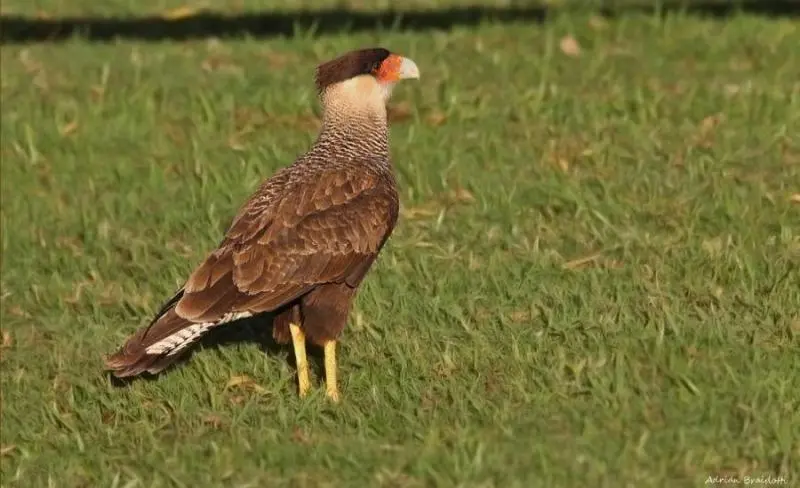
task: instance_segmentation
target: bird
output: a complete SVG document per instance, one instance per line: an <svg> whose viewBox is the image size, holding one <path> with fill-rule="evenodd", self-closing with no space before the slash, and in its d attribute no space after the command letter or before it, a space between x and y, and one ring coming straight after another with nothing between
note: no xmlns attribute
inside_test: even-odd
<svg viewBox="0 0 800 488"><path fill-rule="evenodd" d="M265 180L236 213L217 248L196 267L176 293L157 312L147 325L131 335L117 351L104 359L107 371L119 378L159 373L172 364L207 332L220 325L261 314L273 314L272 336L278 344L292 343L300 398L308 395L310 388L307 341L324 349L325 396L336 403L340 400L337 376L336 347L359 287L398 223L399 195L390 154L387 104L398 81L420 77L415 61L380 47L352 50L316 66L315 76L317 94L322 107L322 124L316 139L309 150Z"/></svg>

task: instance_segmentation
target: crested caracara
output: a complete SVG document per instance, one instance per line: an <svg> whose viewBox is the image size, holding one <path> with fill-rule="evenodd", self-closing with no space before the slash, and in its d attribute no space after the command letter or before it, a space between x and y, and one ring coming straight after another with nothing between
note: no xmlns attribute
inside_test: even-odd
<svg viewBox="0 0 800 488"><path fill-rule="evenodd" d="M345 326L351 305L359 286L395 226L398 214L398 196L390 158L386 104L394 86L401 79L420 77L416 63L380 47L354 51L317 66L316 83L323 108L323 124L317 140L309 151L265 181L236 214L220 245L196 268L176 294L164 304L149 324L131 336L117 352L106 359L106 364L116 377L136 376L144 372L156 374L172 363L207 331L221 324L267 312L274 313L273 336L278 343L293 343L297 367L300 397L306 395L310 386L305 344L306 339L324 348L327 397L339 400L335 353L336 342Z"/></svg>

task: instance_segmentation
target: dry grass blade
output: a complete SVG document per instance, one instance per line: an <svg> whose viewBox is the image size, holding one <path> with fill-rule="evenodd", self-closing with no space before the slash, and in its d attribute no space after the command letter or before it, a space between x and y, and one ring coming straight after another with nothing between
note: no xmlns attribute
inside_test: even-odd
<svg viewBox="0 0 800 488"><path fill-rule="evenodd" d="M576 57L580 56L581 52L581 48L578 42L573 36L567 35L562 38L559 43L559 47L564 54L570 57Z"/></svg>

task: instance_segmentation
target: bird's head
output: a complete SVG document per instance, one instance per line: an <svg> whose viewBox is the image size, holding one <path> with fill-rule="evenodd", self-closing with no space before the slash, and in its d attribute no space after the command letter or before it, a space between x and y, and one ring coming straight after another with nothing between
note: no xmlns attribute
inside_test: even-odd
<svg viewBox="0 0 800 488"><path fill-rule="evenodd" d="M391 95L393 88L398 81L405 79L419 79L419 71L417 66L412 60L391 52L383 48L369 48L349 52L339 57L318 65L316 72L316 86L326 106L333 101L345 102L349 105L356 105L376 108L379 103L385 110L385 105Z"/></svg>

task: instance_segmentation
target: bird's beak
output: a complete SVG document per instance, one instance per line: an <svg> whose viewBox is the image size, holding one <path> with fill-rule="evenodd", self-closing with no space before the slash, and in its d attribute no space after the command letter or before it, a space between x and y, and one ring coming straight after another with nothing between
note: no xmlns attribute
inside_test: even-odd
<svg viewBox="0 0 800 488"><path fill-rule="evenodd" d="M394 54L392 54L383 62L380 69L376 74L377 78L382 82L387 83L394 83L403 79L418 79L420 75L417 65L410 59Z"/></svg>
<svg viewBox="0 0 800 488"><path fill-rule="evenodd" d="M401 60L398 71L398 75L399 79L419 79L420 75L419 70L415 62L409 58L401 57Z"/></svg>

